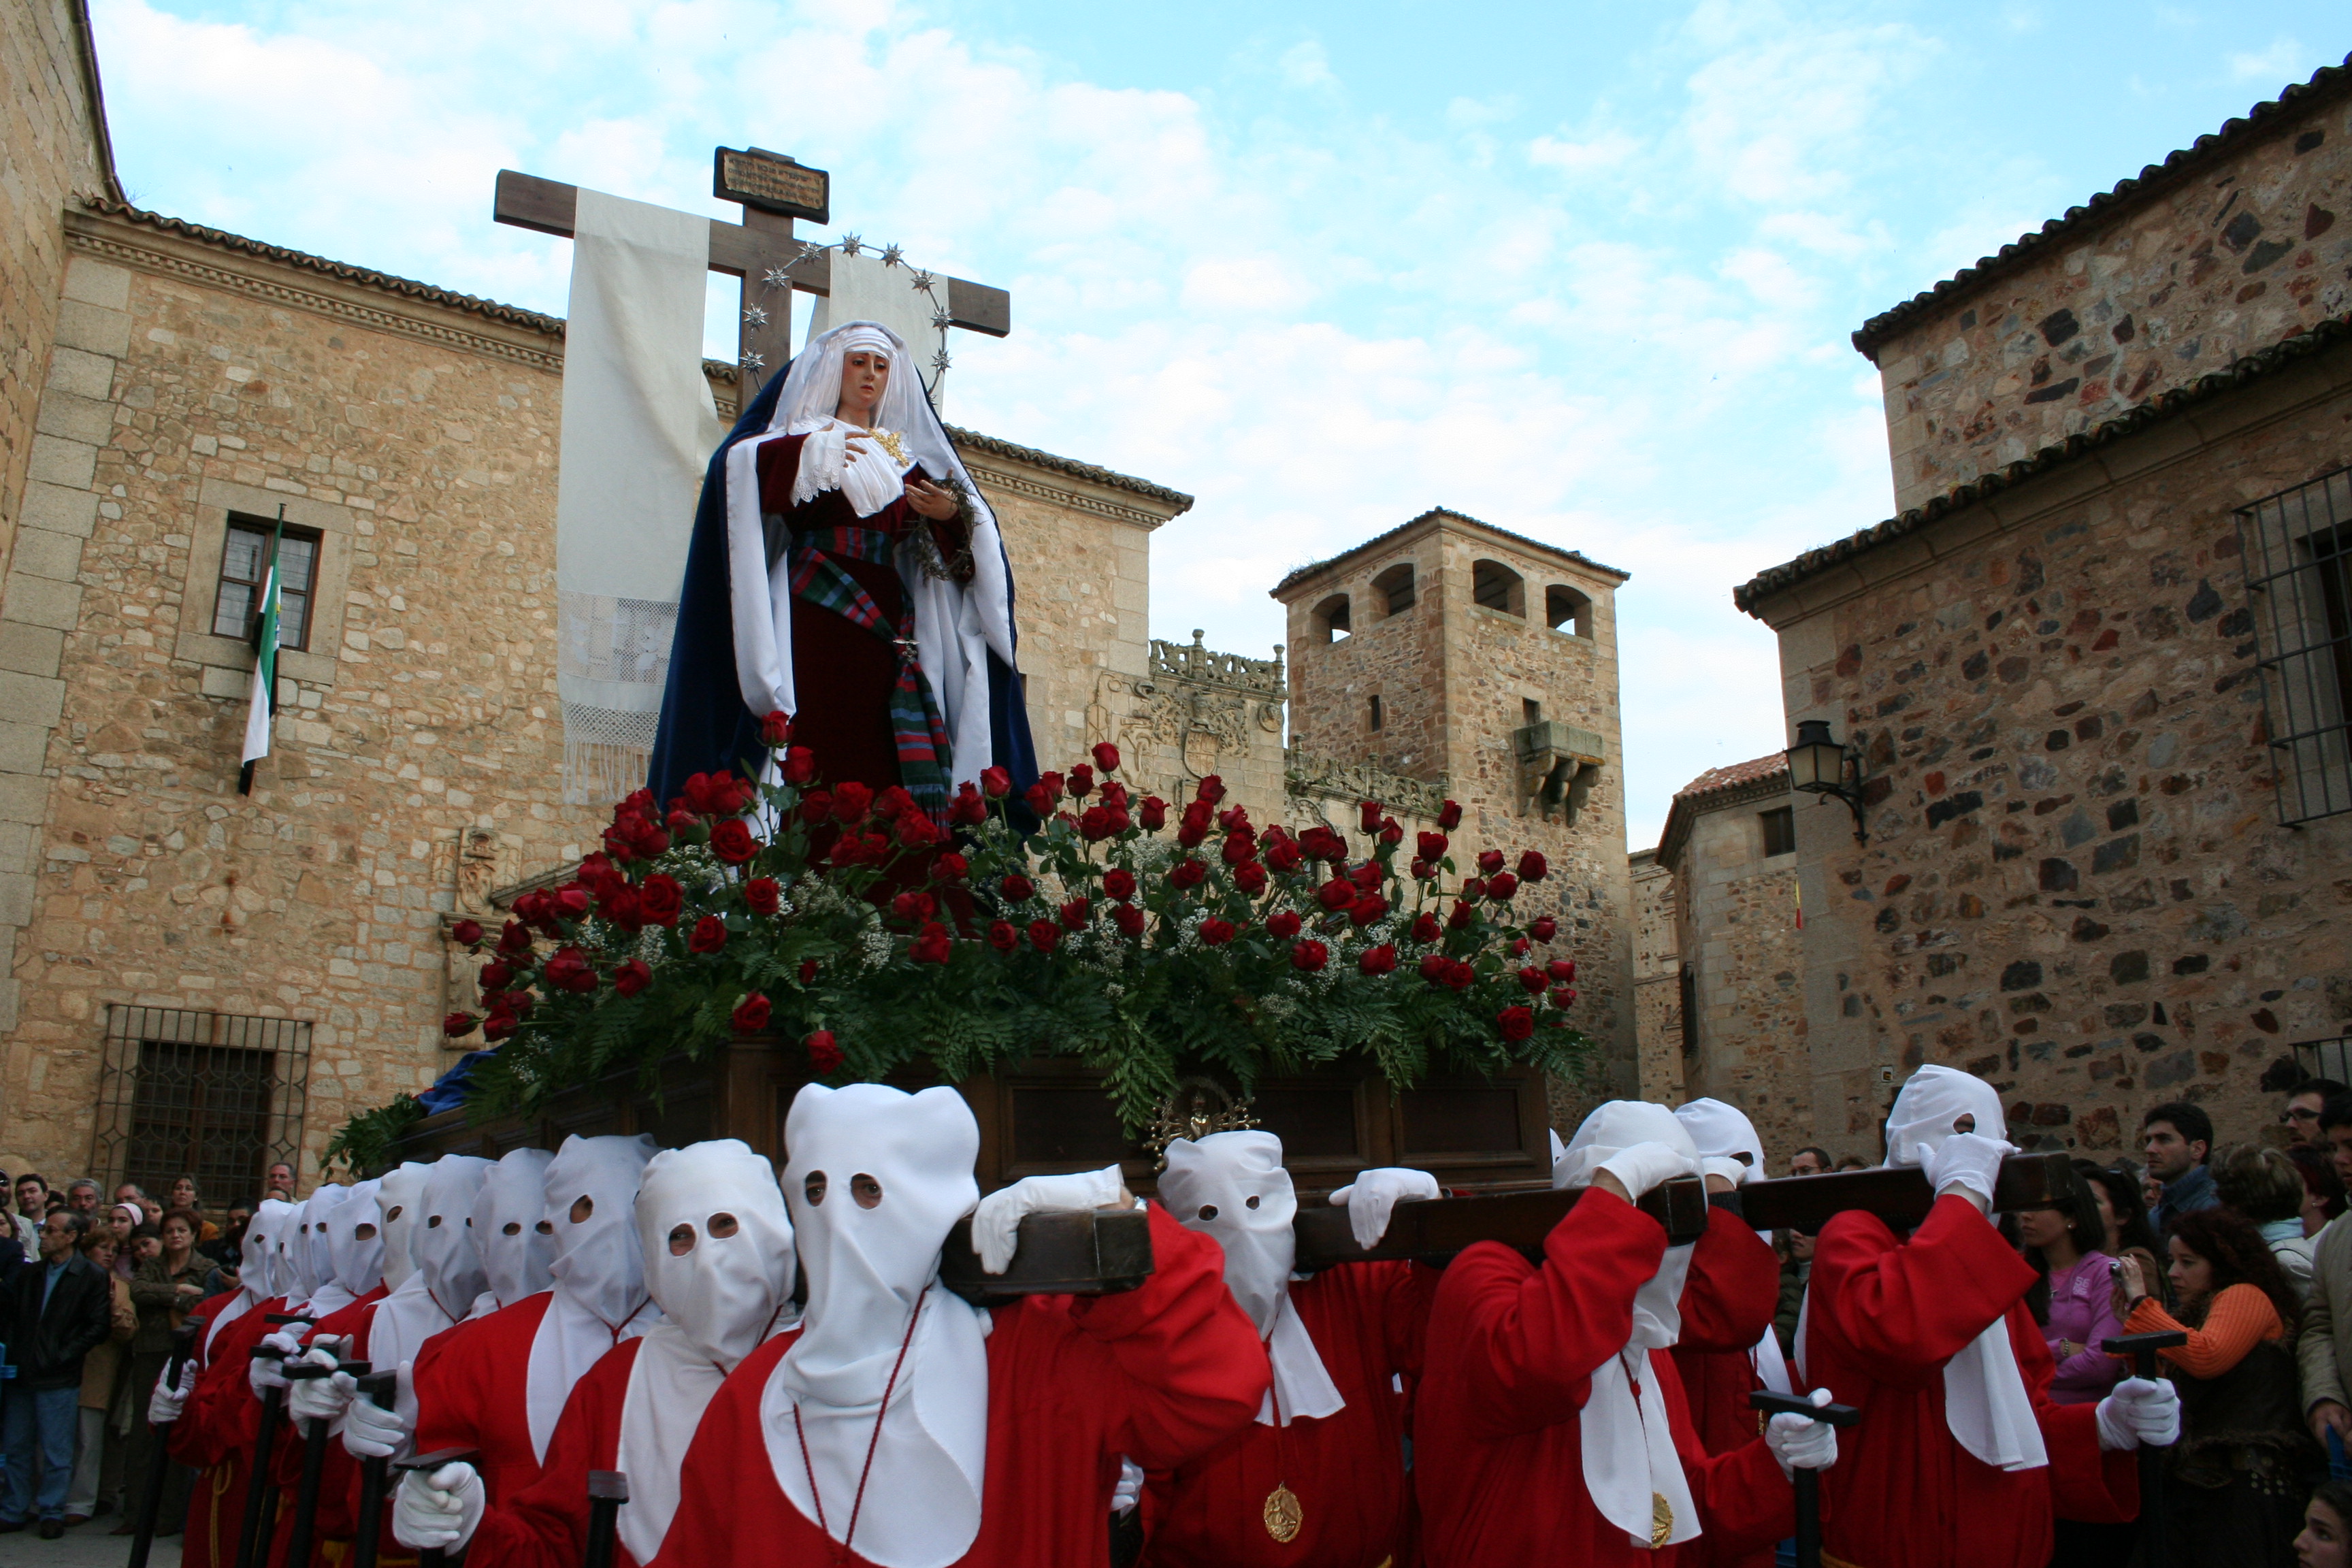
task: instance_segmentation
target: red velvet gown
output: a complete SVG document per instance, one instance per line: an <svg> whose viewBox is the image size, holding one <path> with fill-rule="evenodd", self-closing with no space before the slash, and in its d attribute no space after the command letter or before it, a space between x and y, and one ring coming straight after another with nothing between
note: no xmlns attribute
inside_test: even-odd
<svg viewBox="0 0 2352 1568"><path fill-rule="evenodd" d="M955 1568L1102 1568L1108 1561L1108 1507L1123 1454L1149 1471L1178 1468L1252 1424L1270 1377L1255 1330L1223 1285L1222 1251L1213 1240L1186 1230L1155 1203L1149 1211L1157 1270L1139 1290L1090 1300L1038 1297L996 1310L986 1346L989 1398L982 1517L978 1534ZM839 1562L867 1565L855 1552L836 1559L836 1543L793 1506L776 1480L759 1411L770 1374L798 1337L797 1329L771 1340L736 1368L709 1406L685 1462L680 1507L652 1568L791 1568Z"/></svg>
<svg viewBox="0 0 2352 1568"><path fill-rule="evenodd" d="M902 782L890 707L899 667L894 644L807 599L795 597L792 617L792 658L798 712L793 716L793 742L813 749L820 776L829 783L857 780L878 791ZM824 541L835 528L886 533L893 542L926 521L900 496L870 516L859 519L840 489L828 490L796 507L790 502L805 435L768 440L756 450L763 516L782 516L789 536ZM846 551L824 552L865 589L889 625L897 627L906 608L906 591L894 563L864 560ZM962 524L952 521L929 524L943 561L954 561L966 546ZM771 540L771 564L782 542ZM913 470L908 479L938 478Z"/></svg>
<svg viewBox="0 0 2352 1568"><path fill-rule="evenodd" d="M1328 1418L1297 1418L1286 1428L1255 1423L1178 1471L1151 1475L1144 1505L1150 1538L1140 1561L1148 1568L1365 1568L1389 1558L1402 1565L1412 1559L1412 1511L1402 1452L1406 1400L1393 1380L1419 1378L1423 1337L1439 1271L1392 1261L1340 1266L1289 1286L1290 1296L1346 1405ZM1264 1501L1279 1483L1300 1501L1300 1532L1288 1543L1277 1542L1264 1527Z"/></svg>
<svg viewBox="0 0 2352 1568"><path fill-rule="evenodd" d="M2138 1509L2135 1451L2101 1452L2093 1405L2060 1405L2047 1399L2053 1366L2040 1330L2022 1303L2035 1273L1965 1197L1942 1197L1906 1243L1874 1215L1853 1211L1832 1218L1821 1233L1812 1267L1803 1348L1806 1381L1862 1411L1859 1426L1840 1432L1840 1461L1823 1478L1825 1552L1863 1568L2044 1568L2052 1552L2053 1510L2092 1523L2129 1520ZM2048 1468L2010 1472L1984 1464L1962 1449L1948 1430L1943 1365L1991 1323L2004 1318L2049 1456Z"/></svg>
<svg viewBox="0 0 2352 1568"><path fill-rule="evenodd" d="M418 1454L455 1447L478 1448L480 1457L471 1462L483 1478L487 1498L493 1507L536 1481L541 1468L529 1428L527 1389L531 1345L553 1295L544 1289L483 1318L463 1321L426 1340L416 1358L413 1375L419 1419L414 1445Z"/></svg>
<svg viewBox="0 0 2352 1568"><path fill-rule="evenodd" d="M590 1470L615 1470L627 1387L641 1342L630 1338L599 1359L572 1391L533 1482L509 1494L507 1501L488 1510L466 1550L467 1568L577 1568L584 1554L589 1520L587 1478ZM642 1568L624 1542L614 1540L614 1568Z"/></svg>
<svg viewBox="0 0 2352 1568"><path fill-rule="evenodd" d="M174 1461L202 1471L192 1492L182 1547L184 1568L231 1568L241 1528L248 1475L258 1429L260 1405L248 1387L249 1352L269 1331L268 1314L284 1311L284 1299L271 1297L221 1328L205 1349L197 1381L178 1419L167 1431L166 1447ZM209 1317L235 1293L211 1298L197 1310Z"/></svg>
<svg viewBox="0 0 2352 1568"><path fill-rule="evenodd" d="M1591 1393L1591 1375L1629 1342L1635 1293L1661 1267L1668 1243L1659 1223L1612 1194L1591 1190L1549 1235L1540 1268L1499 1243L1475 1243L1446 1268L1432 1315L1415 1416L1415 1487L1422 1510L1423 1559L1433 1568L1579 1568L1677 1563L1680 1548L1642 1549L1593 1507L1583 1481L1579 1415ZM1761 1440L1712 1458L1700 1447L1670 1354L1652 1352L1647 1365L1664 1398L1700 1525L1737 1551L1780 1540L1794 1530L1793 1490ZM1685 1323L1703 1332L1760 1338L1770 1314L1753 1306L1778 1274L1769 1251L1727 1211L1717 1211L1695 1253L1682 1303Z"/></svg>

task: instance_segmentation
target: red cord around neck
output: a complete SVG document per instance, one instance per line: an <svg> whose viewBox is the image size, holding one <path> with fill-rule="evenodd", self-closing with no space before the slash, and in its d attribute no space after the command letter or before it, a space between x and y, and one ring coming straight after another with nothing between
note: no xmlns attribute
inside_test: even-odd
<svg viewBox="0 0 2352 1568"><path fill-rule="evenodd" d="M919 1298L887 1381L858 1482L846 1531L835 1554L835 1564L847 1561L862 1507L862 1502L891 1398L930 1286L927 1282ZM798 1398L793 1403L795 1430L821 1531L830 1534L803 1425Z"/></svg>

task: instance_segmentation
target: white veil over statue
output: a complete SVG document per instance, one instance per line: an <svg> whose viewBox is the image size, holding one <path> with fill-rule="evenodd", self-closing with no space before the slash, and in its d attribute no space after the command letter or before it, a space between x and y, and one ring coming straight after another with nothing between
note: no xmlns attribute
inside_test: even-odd
<svg viewBox="0 0 2352 1568"><path fill-rule="evenodd" d="M924 393L917 362L903 339L881 323L851 321L814 339L793 361L766 434L738 441L726 454L726 517L736 664L743 702L753 714L798 710L792 660L793 597L789 552L769 563L756 454L768 440L815 431L831 421L839 400L844 359L850 347L887 343L891 368L877 416L877 429L902 437L905 459L961 488L971 518L973 577L968 587L925 570L929 540L919 531L898 547L896 564L913 607L919 659L946 725L952 750L951 784L977 780L982 768L1006 760L992 756L988 659L991 651L1013 670L1014 660L1011 575L996 520Z"/></svg>

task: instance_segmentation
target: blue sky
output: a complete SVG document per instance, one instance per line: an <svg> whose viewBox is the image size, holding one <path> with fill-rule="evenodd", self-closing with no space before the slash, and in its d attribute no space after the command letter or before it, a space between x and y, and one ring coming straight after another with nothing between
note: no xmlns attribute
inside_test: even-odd
<svg viewBox="0 0 2352 1568"><path fill-rule="evenodd" d="M1701 771L1782 745L1774 639L1730 605L1730 588L1759 569L1880 520L1892 510L1875 374L1846 341L1853 327L2352 49L2341 2L2167 5L1435 5L1418 0L1148 5L599 0L209 5L183 0L93 0L119 166L142 205L298 247L551 312L563 310L569 246L488 221L494 173L506 165L685 208L732 215L707 196L711 146L762 144L833 171L835 229L901 243L915 262L1011 289L1016 331L1002 342L960 333L947 412L957 423L1176 486L1200 504L1155 537L1152 632L1262 654L1282 636L1267 587L1283 574L1440 503L1633 572L1618 601L1631 847L1654 844L1673 791ZM732 282L713 289L713 344L731 344Z"/></svg>

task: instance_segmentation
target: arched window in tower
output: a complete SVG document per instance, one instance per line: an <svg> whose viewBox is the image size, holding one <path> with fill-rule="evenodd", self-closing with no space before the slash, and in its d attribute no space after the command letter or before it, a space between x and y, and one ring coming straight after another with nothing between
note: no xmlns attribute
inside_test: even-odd
<svg viewBox="0 0 2352 1568"><path fill-rule="evenodd" d="M1342 593L1329 596L1317 605L1310 614L1310 622L1315 635L1319 641L1329 643L1344 639L1350 635L1349 597Z"/></svg>
<svg viewBox="0 0 2352 1568"><path fill-rule="evenodd" d="M1412 563L1406 562L1391 566L1372 579L1372 589L1383 598L1386 616L1393 616L1412 608L1415 601L1415 577Z"/></svg>
<svg viewBox="0 0 2352 1568"><path fill-rule="evenodd" d="M1551 629L1587 638L1592 636L1591 598L1580 592L1565 585L1554 584L1546 589L1546 622Z"/></svg>
<svg viewBox="0 0 2352 1568"><path fill-rule="evenodd" d="M1474 601L1479 606L1522 617L1526 615L1523 579L1519 574L1498 562L1480 559L1473 563Z"/></svg>

